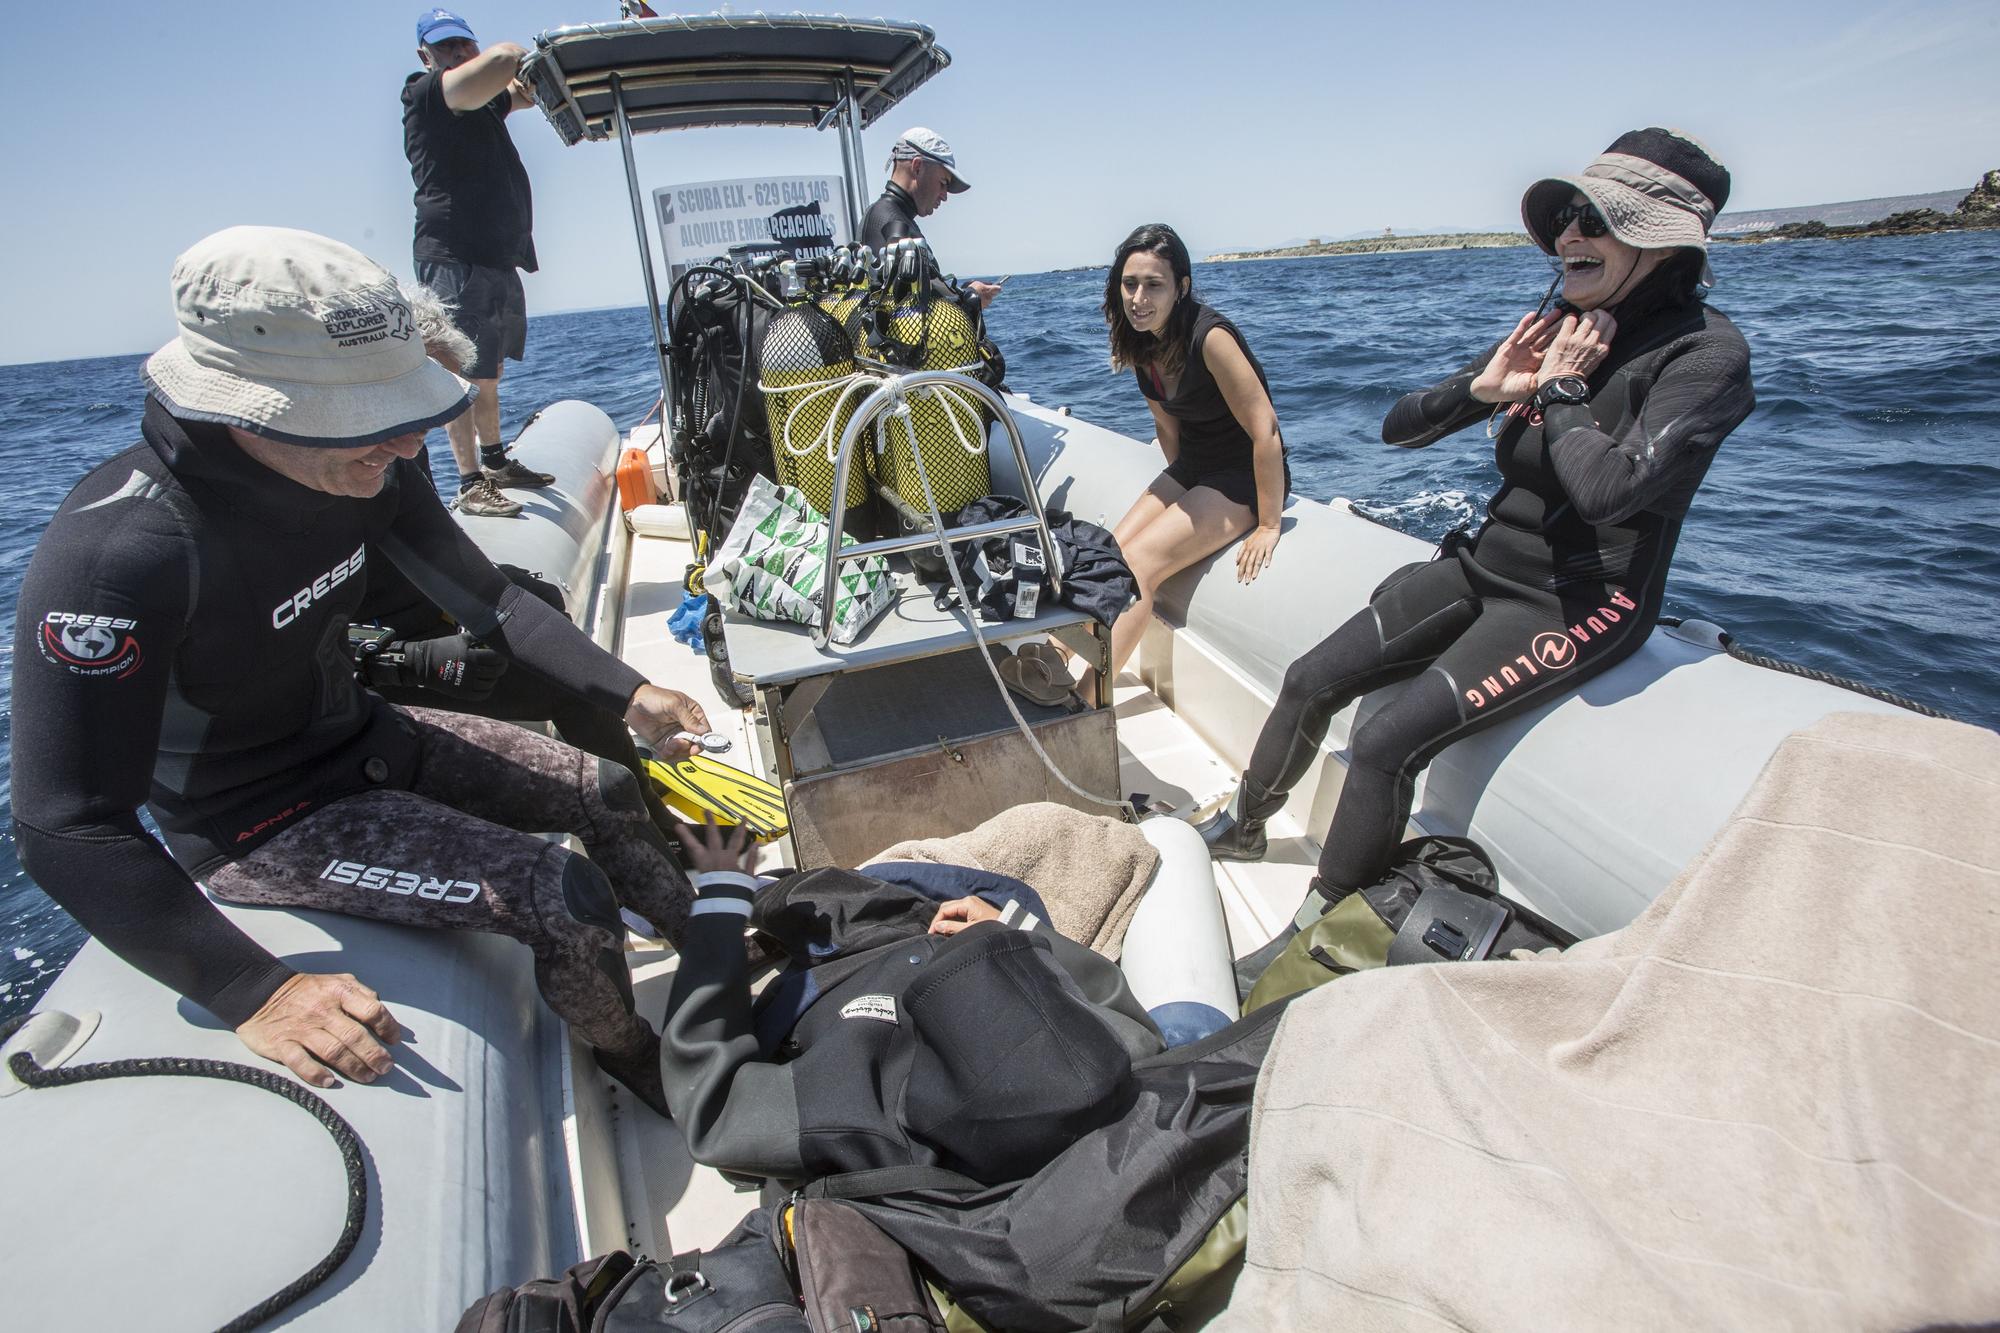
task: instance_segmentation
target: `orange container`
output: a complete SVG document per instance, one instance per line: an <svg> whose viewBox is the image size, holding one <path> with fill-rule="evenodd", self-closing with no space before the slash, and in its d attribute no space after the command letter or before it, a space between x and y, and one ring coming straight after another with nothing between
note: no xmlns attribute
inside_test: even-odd
<svg viewBox="0 0 2000 1333"><path fill-rule="evenodd" d="M659 498L648 455L639 448L627 448L622 453L616 469L616 475L621 501L621 509L627 511L642 505L657 503Z"/></svg>

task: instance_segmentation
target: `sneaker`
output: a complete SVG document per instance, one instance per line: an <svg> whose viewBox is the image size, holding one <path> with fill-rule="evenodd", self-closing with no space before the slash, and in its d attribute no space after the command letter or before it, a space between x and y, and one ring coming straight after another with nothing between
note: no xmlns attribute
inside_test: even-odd
<svg viewBox="0 0 2000 1333"><path fill-rule="evenodd" d="M461 490L456 501L456 507L460 513L475 516L510 517L519 513L523 507L520 503L505 497L485 475L474 478L470 485Z"/></svg>
<svg viewBox="0 0 2000 1333"><path fill-rule="evenodd" d="M530 488L541 488L553 485L556 479L553 474L539 472L526 467L510 455L500 468L483 468L484 477L495 486Z"/></svg>

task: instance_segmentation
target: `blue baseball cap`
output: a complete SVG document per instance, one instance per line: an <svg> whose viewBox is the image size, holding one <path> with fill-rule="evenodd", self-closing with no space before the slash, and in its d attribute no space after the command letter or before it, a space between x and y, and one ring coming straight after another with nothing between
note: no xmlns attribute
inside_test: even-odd
<svg viewBox="0 0 2000 1333"><path fill-rule="evenodd" d="M434 8L421 16L417 22L417 35L420 45L434 45L444 41L459 38L476 41L476 36L463 18L443 8Z"/></svg>

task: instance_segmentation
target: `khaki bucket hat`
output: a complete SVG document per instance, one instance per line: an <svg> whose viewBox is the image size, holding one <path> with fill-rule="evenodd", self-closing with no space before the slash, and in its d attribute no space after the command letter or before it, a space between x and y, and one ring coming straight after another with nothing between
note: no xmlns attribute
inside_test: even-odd
<svg viewBox="0 0 2000 1333"><path fill-rule="evenodd" d="M180 417L225 424L288 444L340 448L363 447L429 429L461 414L472 400L472 386L430 359L408 304L391 273L349 246L309 231L241 225L212 234L188 249L176 262L171 281L179 336L148 359L143 372L152 392Z"/></svg>
<svg viewBox="0 0 2000 1333"><path fill-rule="evenodd" d="M1579 175L1546 178L1531 185L1522 199L1522 218L1529 235L1545 253L1555 253L1554 217L1578 191L1591 201L1618 240L1639 249L1694 248L1706 254L1710 229L1730 194L1730 174L1701 144L1681 132L1655 127L1624 133ZM1712 286L1714 276L1705 270L1703 282Z"/></svg>

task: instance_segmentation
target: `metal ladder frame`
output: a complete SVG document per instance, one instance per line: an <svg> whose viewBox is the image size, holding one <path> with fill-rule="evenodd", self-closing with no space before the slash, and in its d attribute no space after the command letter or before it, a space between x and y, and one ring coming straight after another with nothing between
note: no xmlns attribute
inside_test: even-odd
<svg viewBox="0 0 2000 1333"><path fill-rule="evenodd" d="M1001 397L986 384L955 371L916 371L887 377L857 408L839 440L829 517L829 541L820 602L821 620L811 631L815 648L828 647L840 565L849 561L934 548L951 560L950 546L1016 532L1035 530L1049 559L1048 575L1052 593L1061 596L1061 579L1054 556L1055 547L1018 427ZM933 385L948 386L969 393L988 406L1007 431L1031 515L976 524L943 532L933 528L922 533L876 540L841 548L844 497L854 450L865 432L878 418L906 408L907 391Z"/></svg>

